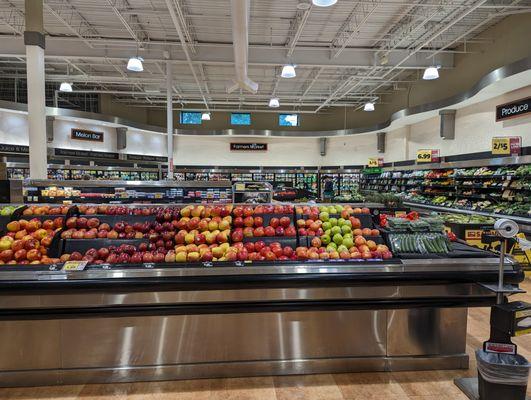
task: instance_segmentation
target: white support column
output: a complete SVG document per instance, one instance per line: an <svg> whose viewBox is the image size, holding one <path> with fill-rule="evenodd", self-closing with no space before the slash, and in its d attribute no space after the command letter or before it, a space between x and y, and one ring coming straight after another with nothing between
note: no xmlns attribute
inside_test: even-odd
<svg viewBox="0 0 531 400"><path fill-rule="evenodd" d="M173 87L172 66L171 61L168 60L166 63L166 75L167 97L167 145L168 167L168 178L166 179L172 180L174 179L173 170L173 132Z"/></svg>
<svg viewBox="0 0 531 400"><path fill-rule="evenodd" d="M45 73L44 50L45 45L43 23L43 7L42 0L25 0L26 18L26 30L24 33L24 39L26 47L28 115L29 139L29 156L30 178L35 179L47 179L47 151L46 128L45 80Z"/></svg>

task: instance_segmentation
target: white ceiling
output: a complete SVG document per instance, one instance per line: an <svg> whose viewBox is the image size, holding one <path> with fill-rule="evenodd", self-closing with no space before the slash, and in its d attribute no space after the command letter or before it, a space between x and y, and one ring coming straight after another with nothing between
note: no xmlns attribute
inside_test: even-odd
<svg viewBox="0 0 531 400"><path fill-rule="evenodd" d="M242 92L226 93L234 77L230 0L45 0L46 58L46 79L51 82L72 81L76 91L97 91L114 95L114 101L136 106L165 107L165 50L170 55L173 73L175 101L187 108L266 110L269 98L274 95L280 98L282 109L302 109L315 111L334 106L358 106L406 85L418 76L418 71L433 63L451 69L456 48L462 44L483 42L491 39L482 37L481 32L510 13L531 12L531 0L381 0L339 0L336 5L326 8L311 6L308 0L251 0L249 36L249 77L260 85L257 94ZM24 30L24 0L0 0L0 73L4 78L25 75L25 53L21 35ZM128 58L136 53L145 59L143 73L132 73L124 69ZM281 66L289 61L297 65L297 77L289 80L279 78ZM172 20L168 6L178 16L177 21ZM177 29L182 30L185 40L181 44ZM184 49L190 54L191 60L187 60Z"/></svg>

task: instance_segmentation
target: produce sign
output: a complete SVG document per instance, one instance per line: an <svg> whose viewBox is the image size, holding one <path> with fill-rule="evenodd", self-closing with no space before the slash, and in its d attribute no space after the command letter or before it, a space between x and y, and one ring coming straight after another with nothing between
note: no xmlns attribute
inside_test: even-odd
<svg viewBox="0 0 531 400"><path fill-rule="evenodd" d="M383 165L383 158L369 158L368 161L368 167L382 167Z"/></svg>
<svg viewBox="0 0 531 400"><path fill-rule="evenodd" d="M230 143L230 150L233 151L267 151L268 147L267 143Z"/></svg>
<svg viewBox="0 0 531 400"><path fill-rule="evenodd" d="M0 144L0 153L15 153L28 154L29 152L29 146L21 145L4 144Z"/></svg>
<svg viewBox="0 0 531 400"><path fill-rule="evenodd" d="M104 141L104 133L102 132L93 131L81 129L73 128L71 130L71 137L72 139L81 140L93 141L102 142Z"/></svg>
<svg viewBox="0 0 531 400"><path fill-rule="evenodd" d="M492 151L491 149L493 155L520 155L521 149L521 137L493 137L492 140Z"/></svg>
<svg viewBox="0 0 531 400"><path fill-rule="evenodd" d="M417 152L417 163L435 163L440 161L439 150L427 149L419 149Z"/></svg>
<svg viewBox="0 0 531 400"><path fill-rule="evenodd" d="M500 105L496 107L496 121L502 121L504 120L522 116L531 112L531 96L517 101Z"/></svg>
<svg viewBox="0 0 531 400"><path fill-rule="evenodd" d="M160 156L144 155L128 154L126 159L133 161L140 161L159 162L167 162L169 158Z"/></svg>

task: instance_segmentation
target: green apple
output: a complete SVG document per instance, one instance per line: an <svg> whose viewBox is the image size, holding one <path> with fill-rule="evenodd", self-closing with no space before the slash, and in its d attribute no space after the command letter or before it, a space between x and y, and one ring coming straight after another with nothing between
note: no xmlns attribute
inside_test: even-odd
<svg viewBox="0 0 531 400"><path fill-rule="evenodd" d="M331 240L331 238L329 234L325 234L320 237L322 244L326 246L326 245L330 244Z"/></svg>
<svg viewBox="0 0 531 400"><path fill-rule="evenodd" d="M345 224L346 220L343 218L339 218L338 220L338 224L339 226L343 226Z"/></svg>
<svg viewBox="0 0 531 400"><path fill-rule="evenodd" d="M341 228L339 226L335 226L331 228L331 234L332 236L337 234L341 234Z"/></svg>
<svg viewBox="0 0 531 400"><path fill-rule="evenodd" d="M331 236L333 236L331 230L332 229L328 229L324 231L324 234Z"/></svg>
<svg viewBox="0 0 531 400"><path fill-rule="evenodd" d="M321 206L320 208L319 206L319 211L322 212L328 212L328 207L326 206Z"/></svg>
<svg viewBox="0 0 531 400"><path fill-rule="evenodd" d="M330 206L328 210L329 214L338 214L337 210L334 206Z"/></svg>
<svg viewBox="0 0 531 400"><path fill-rule="evenodd" d="M331 223L328 221L324 222L323 221L322 228L325 231L331 229L332 227Z"/></svg>
<svg viewBox="0 0 531 400"><path fill-rule="evenodd" d="M335 243L331 242L326 248L327 253L328 252L335 251L337 250L337 245Z"/></svg>
<svg viewBox="0 0 531 400"><path fill-rule="evenodd" d="M351 233L347 233L343 234L343 236L344 240L345 238L349 238L353 239L353 234Z"/></svg>
<svg viewBox="0 0 531 400"><path fill-rule="evenodd" d="M342 227L341 225L341 230L342 234L344 234L351 233L351 227L347 226L348 225L343 225Z"/></svg>
<svg viewBox="0 0 531 400"><path fill-rule="evenodd" d="M348 249L352 248L354 246L354 242L352 238L350 237L344 237L342 244L344 246Z"/></svg>
<svg viewBox="0 0 531 400"><path fill-rule="evenodd" d="M330 218L329 221L332 226L336 226L338 222L336 218Z"/></svg>
<svg viewBox="0 0 531 400"><path fill-rule="evenodd" d="M324 211L322 212L320 212L319 217L320 220L324 222L325 222L329 220L329 213Z"/></svg>
<svg viewBox="0 0 531 400"><path fill-rule="evenodd" d="M333 236L333 242L337 244L337 245L341 244L343 240L343 236L342 235L338 233Z"/></svg>
<svg viewBox="0 0 531 400"><path fill-rule="evenodd" d="M346 225L352 228L352 222L349 220L345 220L344 226L345 225Z"/></svg>
<svg viewBox="0 0 531 400"><path fill-rule="evenodd" d="M335 207L337 211L337 213L341 213L343 211L344 207L341 205L336 205Z"/></svg>
<svg viewBox="0 0 531 400"><path fill-rule="evenodd" d="M337 249L337 250L339 253L343 252L348 251L348 248L347 247L343 245L339 245Z"/></svg>

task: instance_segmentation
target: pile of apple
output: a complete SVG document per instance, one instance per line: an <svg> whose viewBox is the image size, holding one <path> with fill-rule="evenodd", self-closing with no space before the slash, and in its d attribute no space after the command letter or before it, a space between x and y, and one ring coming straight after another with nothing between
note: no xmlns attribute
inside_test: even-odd
<svg viewBox="0 0 531 400"><path fill-rule="evenodd" d="M0 239L0 264L49 264L60 261L57 259L48 257L48 249L55 233L62 226L63 218L59 217L53 220L49 219L42 221L36 218L29 220L10 221L6 226L7 234Z"/></svg>
<svg viewBox="0 0 531 400"><path fill-rule="evenodd" d="M353 238L346 234L343 236L339 234L334 236L334 241L329 241L329 236L315 237L311 240L311 247L309 252L318 252L318 259L389 259L393 256L388 247L382 244L378 244L372 240L368 240L362 236L356 236ZM309 260L317 257L308 255Z"/></svg>
<svg viewBox="0 0 531 400"><path fill-rule="evenodd" d="M278 204L275 205L257 205L255 208L247 206L243 207L240 206L234 207L233 214L236 216L242 216L242 212L244 213L248 213L248 210L244 212L239 210L243 208L247 209L250 208L254 213L248 215L275 214L286 214L293 215L293 205L289 204L284 205Z"/></svg>
<svg viewBox="0 0 531 400"><path fill-rule="evenodd" d="M239 243L235 243L231 246L226 242L219 244L210 244L212 245L202 244L198 245L194 244L181 245L175 247L174 251L169 252L166 256L166 261L182 263L180 262L200 262L223 261L246 261L248 258L248 253L241 242Z"/></svg>
<svg viewBox="0 0 531 400"><path fill-rule="evenodd" d="M269 220L269 225L263 227L264 221L263 217L259 215L254 215L256 216L235 217L233 221L234 230L233 230L231 238L233 242L239 242L243 240L243 238L262 237L281 237L286 236L291 237L296 236L296 231L294 226L291 222L291 218L287 216L279 217L281 218L274 217Z"/></svg>
<svg viewBox="0 0 531 400"><path fill-rule="evenodd" d="M91 264L101 264L105 263L114 264L122 264L133 263L137 264L144 263L159 263L166 262L166 257L170 251L163 248L159 248L154 250L150 250L150 245L146 243L142 243L137 246L129 244L122 244L118 246L101 247L98 249L92 248L88 250L83 254L79 252L73 252L69 254L63 254L60 258L60 262L73 261L87 261Z"/></svg>
<svg viewBox="0 0 531 400"><path fill-rule="evenodd" d="M24 209L21 215L26 216L49 215L66 215L69 209L69 206L62 205L58 206L42 205L43 206L35 205L31 205Z"/></svg>
<svg viewBox="0 0 531 400"><path fill-rule="evenodd" d="M111 205L101 205L95 206L83 205L79 205L78 208L80 214L85 215L125 215L148 216L155 215L158 221L160 219L165 219L164 216L169 213L171 217L170 219L174 219L178 218L180 209L177 207L129 207L118 205L117 206Z"/></svg>

